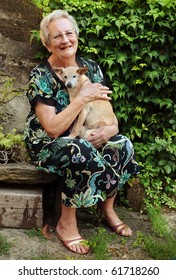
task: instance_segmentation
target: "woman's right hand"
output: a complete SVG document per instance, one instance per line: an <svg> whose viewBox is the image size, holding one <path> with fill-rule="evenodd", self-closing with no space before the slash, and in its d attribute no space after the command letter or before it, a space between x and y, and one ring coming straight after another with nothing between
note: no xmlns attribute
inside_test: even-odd
<svg viewBox="0 0 176 280"><path fill-rule="evenodd" d="M98 99L105 100L111 100L111 98L107 95L112 93L112 91L106 86L101 85L103 84L97 83L91 83L90 81L86 81L81 87L81 88L78 94L77 93L77 97L82 98L85 103L87 103Z"/></svg>

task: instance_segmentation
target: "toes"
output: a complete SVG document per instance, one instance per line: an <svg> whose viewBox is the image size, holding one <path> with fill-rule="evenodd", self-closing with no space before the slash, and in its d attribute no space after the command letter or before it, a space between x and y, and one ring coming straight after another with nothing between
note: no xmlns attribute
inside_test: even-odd
<svg viewBox="0 0 176 280"><path fill-rule="evenodd" d="M75 244L77 245L73 245L69 247L70 250L76 253L83 254L88 252L89 251L89 247L79 244Z"/></svg>
<svg viewBox="0 0 176 280"><path fill-rule="evenodd" d="M132 234L132 230L127 226L123 229L122 234L122 236L125 236L130 237Z"/></svg>

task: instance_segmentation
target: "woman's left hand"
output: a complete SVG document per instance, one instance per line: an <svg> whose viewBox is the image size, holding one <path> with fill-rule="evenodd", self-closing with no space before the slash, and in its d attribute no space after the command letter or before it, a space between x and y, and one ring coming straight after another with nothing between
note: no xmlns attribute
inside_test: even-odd
<svg viewBox="0 0 176 280"><path fill-rule="evenodd" d="M91 134L87 140L96 148L100 148L103 144L107 143L108 140L113 136L119 132L117 126L114 124L110 126L105 126L95 129Z"/></svg>

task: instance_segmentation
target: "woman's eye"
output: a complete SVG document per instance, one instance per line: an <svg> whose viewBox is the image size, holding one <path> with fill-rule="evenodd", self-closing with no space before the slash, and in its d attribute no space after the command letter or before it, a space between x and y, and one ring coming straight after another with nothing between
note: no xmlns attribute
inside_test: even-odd
<svg viewBox="0 0 176 280"><path fill-rule="evenodd" d="M67 37L68 36L73 35L73 32L71 31L67 31L69 32L66 32Z"/></svg>
<svg viewBox="0 0 176 280"><path fill-rule="evenodd" d="M54 39L60 39L61 37L61 35L59 34L55 36Z"/></svg>

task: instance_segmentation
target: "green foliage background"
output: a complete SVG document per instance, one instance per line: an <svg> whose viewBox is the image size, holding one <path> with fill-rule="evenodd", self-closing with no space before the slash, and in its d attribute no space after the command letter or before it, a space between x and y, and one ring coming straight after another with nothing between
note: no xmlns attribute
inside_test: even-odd
<svg viewBox="0 0 176 280"><path fill-rule="evenodd" d="M32 0L42 10L44 15L56 9L64 9L74 16L80 28L79 45L79 54L95 60L99 63L103 71L106 76L108 85L113 89L113 106L120 125L120 132L127 135L132 141L134 145L138 161L141 166L141 171L140 180L145 189L146 197L146 201L158 206L164 204L170 207L176 208L176 63L176 0L100 0L96 1L88 0ZM30 38L39 40L39 35L38 30L33 30ZM38 55L38 58L42 58L45 54L42 50Z"/></svg>

